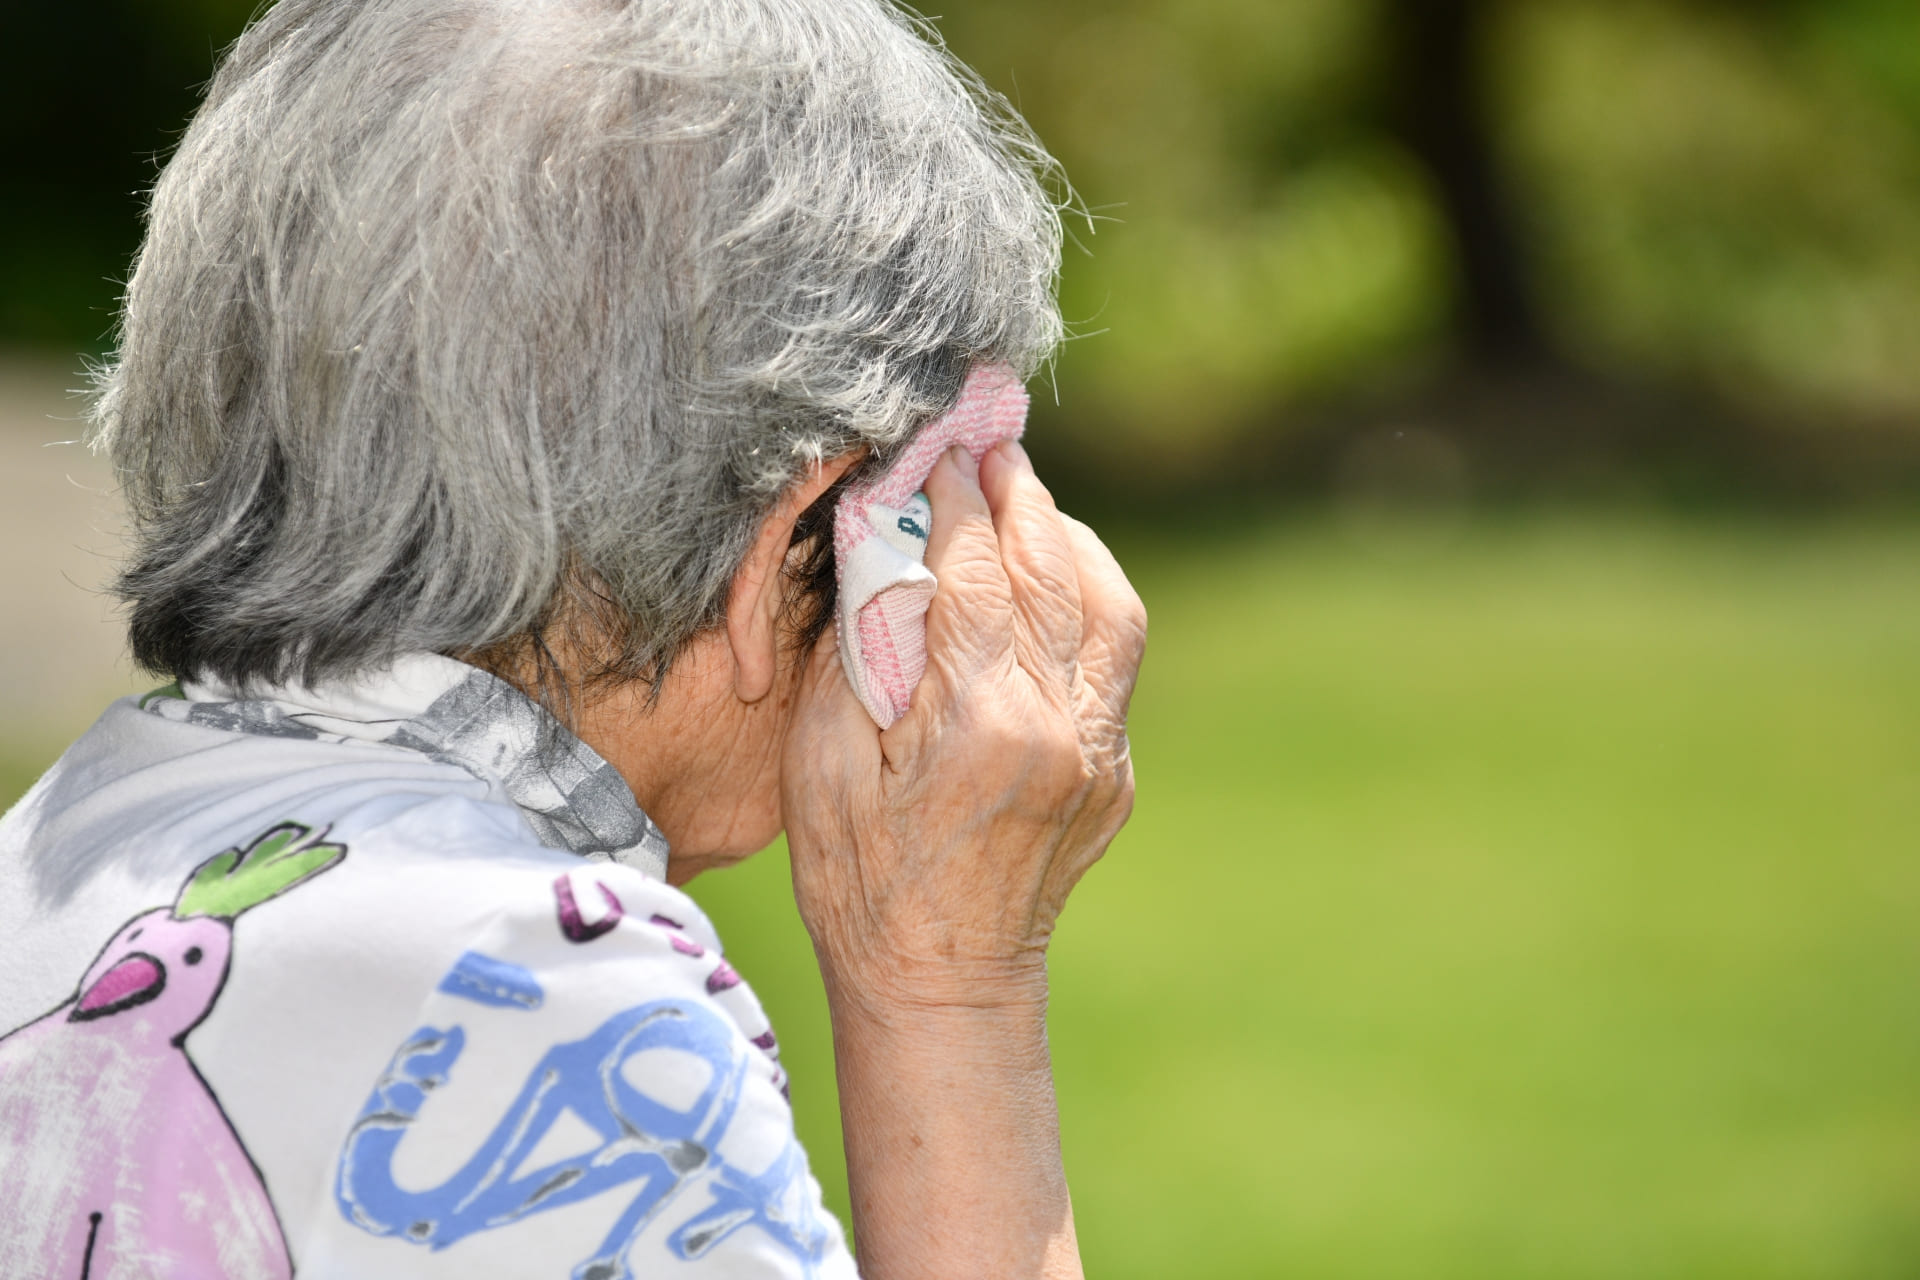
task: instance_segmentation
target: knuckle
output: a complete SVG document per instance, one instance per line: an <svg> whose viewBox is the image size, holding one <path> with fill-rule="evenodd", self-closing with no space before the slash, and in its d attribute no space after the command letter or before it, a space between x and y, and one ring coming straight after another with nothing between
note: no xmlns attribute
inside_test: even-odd
<svg viewBox="0 0 1920 1280"><path fill-rule="evenodd" d="M1024 772L1044 792L1059 801L1078 796L1092 781L1080 740L1070 719L1063 716L1047 716L1037 724L1031 720L1009 724L1006 730L1010 757L1022 759Z"/></svg>
<svg viewBox="0 0 1920 1280"><path fill-rule="evenodd" d="M1137 668L1145 655L1148 636L1148 621L1145 609L1137 605L1113 619L1111 625L1111 648L1130 667Z"/></svg>
<svg viewBox="0 0 1920 1280"><path fill-rule="evenodd" d="M1062 775L1078 776L1085 763L1080 741L1070 721L1064 717L1049 717L1044 726L1032 732L1037 749L1050 768Z"/></svg>
<svg viewBox="0 0 1920 1280"><path fill-rule="evenodd" d="M1122 735L1119 749L1105 751L1095 767L1099 779L1098 798L1102 805L1131 807L1135 786L1132 766Z"/></svg>
<svg viewBox="0 0 1920 1280"><path fill-rule="evenodd" d="M995 708L980 718L974 728L976 742L987 758L1024 771L1045 757L1044 746L1038 739L1030 723L1003 708Z"/></svg>

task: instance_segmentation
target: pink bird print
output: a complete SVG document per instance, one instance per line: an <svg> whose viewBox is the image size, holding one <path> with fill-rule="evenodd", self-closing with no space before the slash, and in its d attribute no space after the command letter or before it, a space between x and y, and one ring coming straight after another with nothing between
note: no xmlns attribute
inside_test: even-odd
<svg viewBox="0 0 1920 1280"><path fill-rule="evenodd" d="M185 1038L209 1013L227 977L237 916L336 864L347 851L305 826L283 822L242 849L225 850L197 868L172 906L147 911L122 925L84 975L73 999L0 1040L0 1250L0 1275L82 1280L129 1278L287 1280L292 1262L260 1174L185 1049Z"/></svg>

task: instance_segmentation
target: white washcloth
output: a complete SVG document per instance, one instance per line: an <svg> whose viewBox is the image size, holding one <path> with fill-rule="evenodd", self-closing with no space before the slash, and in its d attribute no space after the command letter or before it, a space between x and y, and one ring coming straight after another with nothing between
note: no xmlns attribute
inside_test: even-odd
<svg viewBox="0 0 1920 1280"><path fill-rule="evenodd" d="M954 406L926 426L887 470L873 480L849 489L837 506L834 535L838 585L837 621L839 650L850 684L878 725L889 728L905 712L926 665L925 618L936 588L935 576L924 566L931 512L921 486L943 453L957 444L978 459L991 447L1022 435L1029 398L1016 373L1003 363L974 366Z"/></svg>

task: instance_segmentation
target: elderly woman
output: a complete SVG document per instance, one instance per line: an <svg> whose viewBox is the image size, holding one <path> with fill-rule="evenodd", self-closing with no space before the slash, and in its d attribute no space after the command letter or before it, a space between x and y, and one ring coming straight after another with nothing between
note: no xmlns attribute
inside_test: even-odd
<svg viewBox="0 0 1920 1280"><path fill-rule="evenodd" d="M128 491L135 542L121 580L136 658L175 683L110 708L0 826L0 1274L10 1277L388 1277L851 1276L855 1267L794 1139L775 1034L698 908L673 886L788 834L797 896L830 997L862 1276L1078 1276L1044 1028L1046 945L1066 894L1123 823L1132 797L1124 719L1146 625L1137 598L1093 534L1057 512L1017 445L945 452L929 474L927 667L904 717L882 731L852 692L831 631L833 506L846 485L877 475L989 365L1029 374L1057 341L1057 230L1044 153L1002 104L879 0L281 0L235 45L158 186L96 418Z"/></svg>

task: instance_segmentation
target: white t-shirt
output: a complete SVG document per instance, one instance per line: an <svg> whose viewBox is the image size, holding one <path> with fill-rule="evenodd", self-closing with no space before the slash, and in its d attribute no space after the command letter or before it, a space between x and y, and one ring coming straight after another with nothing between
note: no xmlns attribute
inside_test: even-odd
<svg viewBox="0 0 1920 1280"><path fill-rule="evenodd" d="M697 906L662 881L667 844L613 769L508 685L451 659L417 654L384 675L332 686L249 693L194 685L115 703L0 824L0 1277L352 1280L852 1277L855 1268L796 1141L772 1029Z"/></svg>

